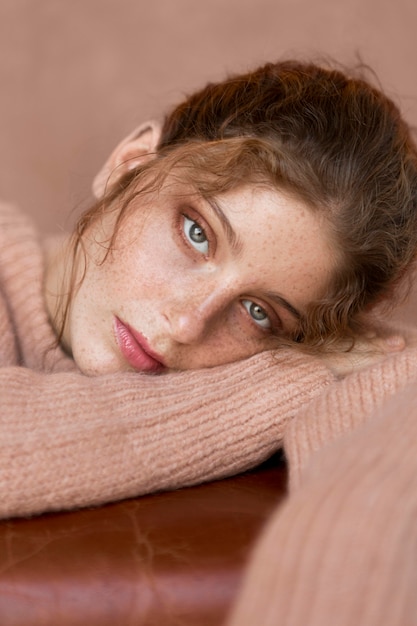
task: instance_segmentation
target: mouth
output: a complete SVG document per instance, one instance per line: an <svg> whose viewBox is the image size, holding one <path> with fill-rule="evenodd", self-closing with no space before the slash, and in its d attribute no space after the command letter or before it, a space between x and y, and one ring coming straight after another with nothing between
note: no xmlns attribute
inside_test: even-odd
<svg viewBox="0 0 417 626"><path fill-rule="evenodd" d="M117 317L115 317L114 324L114 329L117 343L124 358L132 368L139 372L151 373L155 374L160 373L166 369L165 365L158 355L152 351L148 344L146 339L138 332L123 322Z"/></svg>

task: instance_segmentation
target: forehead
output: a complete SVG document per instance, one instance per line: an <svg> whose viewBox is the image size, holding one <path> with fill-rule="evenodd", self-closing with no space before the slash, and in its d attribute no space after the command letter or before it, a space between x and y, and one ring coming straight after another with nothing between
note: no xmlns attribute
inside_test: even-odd
<svg viewBox="0 0 417 626"><path fill-rule="evenodd" d="M308 208L303 202L284 192L260 186L247 186L216 196L214 200L229 222L236 238L238 254L242 268L247 272L248 278L257 283L264 282L263 289L285 292L285 298L293 302L296 307L302 309L311 301L322 296L336 265L336 252L332 243L324 217Z"/></svg>

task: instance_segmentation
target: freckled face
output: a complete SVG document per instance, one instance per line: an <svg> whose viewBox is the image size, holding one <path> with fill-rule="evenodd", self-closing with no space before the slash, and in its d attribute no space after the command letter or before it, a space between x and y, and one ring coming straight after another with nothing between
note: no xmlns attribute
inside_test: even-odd
<svg viewBox="0 0 417 626"><path fill-rule="evenodd" d="M289 332L308 303L323 294L336 258L322 224L301 202L283 193L259 187L242 187L207 201L186 186L168 180L160 193L144 204L143 198L122 223L113 251L103 263L103 242L111 235L114 224L108 217L89 232L85 243L88 257L85 277L79 290L74 295L64 333L64 340L81 370L91 375L132 370L147 373L208 367L239 360L276 345L276 337Z"/></svg>

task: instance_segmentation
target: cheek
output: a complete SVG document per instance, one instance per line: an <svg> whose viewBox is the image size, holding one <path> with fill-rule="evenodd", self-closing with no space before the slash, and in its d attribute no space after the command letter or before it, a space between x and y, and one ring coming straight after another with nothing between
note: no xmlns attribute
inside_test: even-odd
<svg viewBox="0 0 417 626"><path fill-rule="evenodd" d="M175 283L185 272L185 265L177 246L168 236L162 236L160 232L158 237L144 237L134 243L114 252L112 258L102 266L100 281L106 283L114 292L127 294L126 292L142 294L163 291L171 284Z"/></svg>
<svg viewBox="0 0 417 626"><path fill-rule="evenodd" d="M232 362L246 358L271 347L268 342L269 338L255 334L250 322L246 317L240 304L237 303L229 310L220 315L212 332L209 336L207 342L202 342L201 350L196 352L196 358L197 364L193 364L193 367L212 366ZM193 359L193 353L190 358Z"/></svg>

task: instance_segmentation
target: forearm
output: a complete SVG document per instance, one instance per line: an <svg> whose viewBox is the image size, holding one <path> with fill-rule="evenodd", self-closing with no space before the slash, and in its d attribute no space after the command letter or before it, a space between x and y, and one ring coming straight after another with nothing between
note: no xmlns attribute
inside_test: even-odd
<svg viewBox="0 0 417 626"><path fill-rule="evenodd" d="M356 372L334 385L301 410L286 430L284 445L290 471L290 490L295 489L308 477L310 462L317 453L347 433L355 431L363 424L388 400L400 392L411 382L417 379L417 347L410 347L402 352L390 355L367 369Z"/></svg>
<svg viewBox="0 0 417 626"><path fill-rule="evenodd" d="M285 424L306 403L334 379L323 366L313 360L285 351L275 359L269 354L258 355L245 362L212 369L154 377L125 374L93 378L71 373L43 375L21 368L0 369L1 400L0 427L0 515L4 517L95 504L163 489L173 488L239 472L261 461L280 445Z"/></svg>

